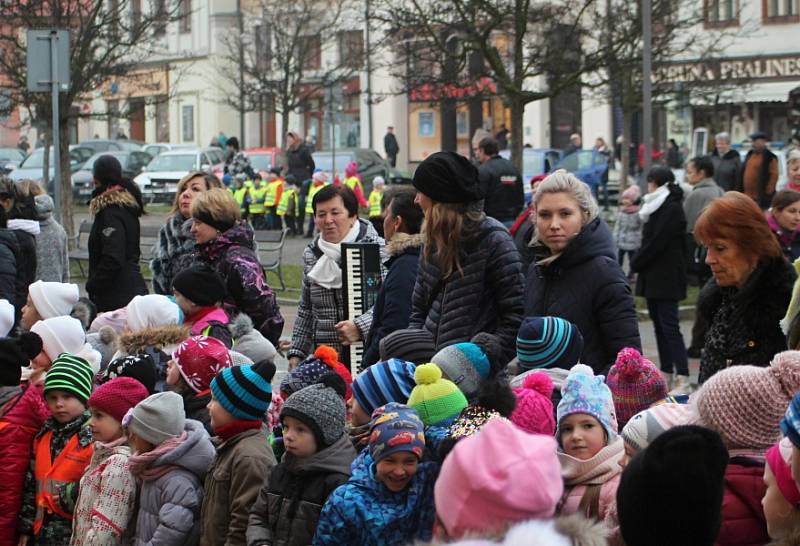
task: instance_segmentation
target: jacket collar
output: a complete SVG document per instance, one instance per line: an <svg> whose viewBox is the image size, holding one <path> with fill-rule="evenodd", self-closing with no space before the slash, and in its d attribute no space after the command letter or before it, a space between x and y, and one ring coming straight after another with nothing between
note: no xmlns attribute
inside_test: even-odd
<svg viewBox="0 0 800 546"><path fill-rule="evenodd" d="M415 251L418 253L423 243L423 238L422 234L410 234L402 232L397 232L387 244L387 254L392 257L400 255L409 251Z"/></svg>
<svg viewBox="0 0 800 546"><path fill-rule="evenodd" d="M115 205L122 207L133 209L134 211L139 212L139 206L133 195L120 186L113 186L90 200L89 207L91 214L95 215L106 208Z"/></svg>

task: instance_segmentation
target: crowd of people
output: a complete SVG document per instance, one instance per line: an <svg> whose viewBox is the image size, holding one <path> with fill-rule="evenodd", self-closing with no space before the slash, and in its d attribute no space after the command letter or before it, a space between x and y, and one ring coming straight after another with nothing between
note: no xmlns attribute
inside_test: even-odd
<svg viewBox="0 0 800 546"><path fill-rule="evenodd" d="M290 341L281 340L285 321L256 254L253 210L244 196L253 173L231 172L230 186L202 172L189 173L178 185L171 215L162 227L148 287L140 269L139 217L146 212L140 194L111 155L96 160L86 294L69 281L67 266L37 263L37 256L53 257L59 235L41 236L52 224L47 196L33 183L0 182L0 247L14 262L0 261L0 477L0 545L286 545L535 544L544 546L789 545L800 543L800 294L792 251L800 216L800 194L791 189L772 194L766 214L757 195L725 190L714 182L714 158L697 156L687 163L687 185L678 184L669 168L656 167L647 173L648 192L625 189L613 231L601 216L588 185L562 170L538 180L528 211L521 200L522 181L498 155L499 143L488 137L478 144L480 166L454 152L434 152L417 167L411 188L382 187L367 197L356 169L335 182L300 158L275 176L285 195L288 181L307 182L313 238L304 251L302 287ZM350 316L344 303L342 243L374 244L381 252L383 281L374 304L359 316ZM697 307L698 386L690 380L689 353L679 329L678 304L685 297L689 272L704 280ZM645 300L656 335L659 367L643 355L634 293ZM523 214L531 227L525 260L507 226ZM344 355L358 341L366 348L359 369L349 369ZM283 357L289 361L287 374L275 378ZM244 160L233 160L230 169L247 171ZM235 136L224 142L237 154Z"/></svg>

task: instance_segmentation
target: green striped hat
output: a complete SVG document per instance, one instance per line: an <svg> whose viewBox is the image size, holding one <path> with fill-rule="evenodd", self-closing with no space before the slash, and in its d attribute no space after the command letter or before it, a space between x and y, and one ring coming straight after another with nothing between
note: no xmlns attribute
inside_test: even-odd
<svg viewBox="0 0 800 546"><path fill-rule="evenodd" d="M44 386L44 393L53 390L61 390L73 394L86 403L92 391L93 385L93 372L89 363L84 359L68 353L61 353L53 362L45 377Z"/></svg>

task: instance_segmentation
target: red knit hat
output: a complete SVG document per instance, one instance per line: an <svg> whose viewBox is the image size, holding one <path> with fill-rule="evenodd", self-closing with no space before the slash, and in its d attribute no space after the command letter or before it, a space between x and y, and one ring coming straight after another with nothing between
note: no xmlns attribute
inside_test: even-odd
<svg viewBox="0 0 800 546"><path fill-rule="evenodd" d="M213 378L224 368L230 367L232 363L231 357L227 348L222 342L215 338L204 336L192 336L181 343L176 351L172 355L181 375L191 389L198 393L208 389Z"/></svg>
<svg viewBox="0 0 800 546"><path fill-rule="evenodd" d="M147 389L138 381L130 377L117 377L95 388L88 400L88 406L102 411L121 423L126 413L149 395Z"/></svg>
<svg viewBox="0 0 800 546"><path fill-rule="evenodd" d="M656 366L636 349L632 348L625 348L620 351L614 364L610 370L606 382L612 393L620 431L624 426L634 415L648 408L654 403L665 398L667 394L667 386L664 378Z"/></svg>
<svg viewBox="0 0 800 546"><path fill-rule="evenodd" d="M513 423L526 432L554 436L555 432L555 418L552 397L554 387L551 378L544 372L535 372L527 375L524 379L522 388L514 388L513 391L517 399L516 405L510 419Z"/></svg>

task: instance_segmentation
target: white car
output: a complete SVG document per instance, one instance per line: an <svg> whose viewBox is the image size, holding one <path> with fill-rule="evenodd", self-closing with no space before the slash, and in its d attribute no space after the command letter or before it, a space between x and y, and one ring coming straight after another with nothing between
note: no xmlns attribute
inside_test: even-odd
<svg viewBox="0 0 800 546"><path fill-rule="evenodd" d="M224 160L223 151L217 148L193 148L164 152L154 158L147 166L142 173L134 179L144 195L152 200L165 200L169 201L177 189L178 182L187 174L192 171L203 171L220 176Z"/></svg>
<svg viewBox="0 0 800 546"><path fill-rule="evenodd" d="M162 142L155 142L157 143L146 144L142 149L146 152L155 157L165 152L170 151L196 149L196 145L190 144L177 144Z"/></svg>

